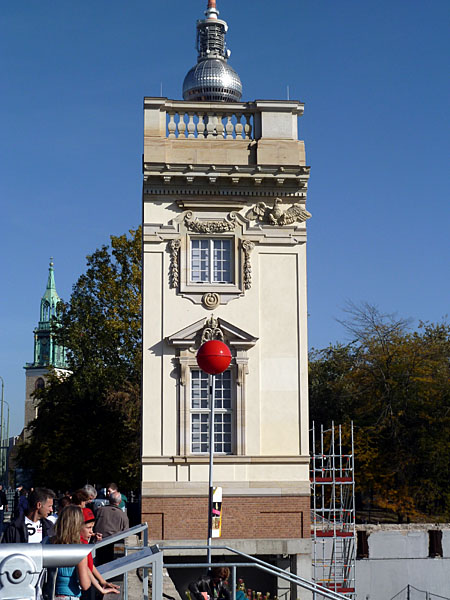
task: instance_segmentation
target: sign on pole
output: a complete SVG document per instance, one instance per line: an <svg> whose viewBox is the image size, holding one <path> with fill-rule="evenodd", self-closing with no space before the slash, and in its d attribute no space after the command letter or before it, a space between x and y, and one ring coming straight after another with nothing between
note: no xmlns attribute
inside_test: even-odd
<svg viewBox="0 0 450 600"><path fill-rule="evenodd" d="M213 491L212 512L212 537L217 538L221 537L222 515L222 487L214 487Z"/></svg>

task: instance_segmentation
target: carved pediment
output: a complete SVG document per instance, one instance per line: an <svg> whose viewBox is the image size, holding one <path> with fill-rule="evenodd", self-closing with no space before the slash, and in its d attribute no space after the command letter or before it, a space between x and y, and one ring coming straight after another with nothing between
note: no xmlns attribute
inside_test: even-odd
<svg viewBox="0 0 450 600"><path fill-rule="evenodd" d="M199 320L168 337L165 339L169 344L180 349L197 348L208 339L223 339L224 342L236 349L248 349L254 346L258 340L256 337L234 325L222 319L213 316Z"/></svg>

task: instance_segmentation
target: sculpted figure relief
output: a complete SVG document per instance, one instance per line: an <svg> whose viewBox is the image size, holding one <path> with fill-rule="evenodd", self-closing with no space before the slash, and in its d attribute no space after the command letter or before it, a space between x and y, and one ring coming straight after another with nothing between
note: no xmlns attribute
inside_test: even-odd
<svg viewBox="0 0 450 600"><path fill-rule="evenodd" d="M281 226L285 225L289 225L295 222L304 222L312 216L308 211L299 204L294 204L285 210L282 206L282 200L276 197L272 209L263 202L258 203L246 213L246 217L251 220L258 220L273 225L277 225Z"/></svg>

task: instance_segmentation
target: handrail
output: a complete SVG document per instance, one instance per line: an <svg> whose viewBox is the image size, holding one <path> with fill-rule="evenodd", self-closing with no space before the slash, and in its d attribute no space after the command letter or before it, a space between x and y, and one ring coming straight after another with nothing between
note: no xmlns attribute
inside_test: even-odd
<svg viewBox="0 0 450 600"><path fill-rule="evenodd" d="M349 600L346 596L325 588L319 584L307 580L293 573L288 573L282 569L242 552L228 546L219 546L214 545L212 549L219 550L226 550L239 556L249 559L252 564L264 571L275 575L309 591L317 593L330 600ZM208 546L161 546L160 549L163 553L165 550L179 550L206 549ZM201 567L210 566L217 566L218 563L200 563ZM165 565L168 568L176 568L175 564ZM227 566L235 566L235 563L228 563ZM237 563L236 566L242 566L242 563ZM190 567L194 566L191 562Z"/></svg>
<svg viewBox="0 0 450 600"><path fill-rule="evenodd" d="M134 535L142 531L148 531L148 527L147 523L138 525L123 531L117 533L107 537L97 542L93 545L93 549L105 546L115 542L120 541L129 536Z"/></svg>
<svg viewBox="0 0 450 600"><path fill-rule="evenodd" d="M92 554L95 556L97 548L103 547L125 539L130 536L143 532L143 546L145 549L148 545L148 523L143 523L107 537L99 541L92 545ZM143 566L143 599L148 600L148 566ZM128 572L126 572L124 576L124 585L123 596L126 600L128 596ZM125 555L127 555L127 548L125 545ZM151 586L154 587L153 581Z"/></svg>

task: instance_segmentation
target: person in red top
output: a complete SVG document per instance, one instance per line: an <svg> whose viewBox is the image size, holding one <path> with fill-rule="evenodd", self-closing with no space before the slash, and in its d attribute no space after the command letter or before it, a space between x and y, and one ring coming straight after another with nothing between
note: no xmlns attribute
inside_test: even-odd
<svg viewBox="0 0 450 600"><path fill-rule="evenodd" d="M91 578L92 585L90 589L82 593L81 599L90 600L91 596L90 591L94 587L103 594L107 593L118 594L120 593L120 587L105 580L94 565L92 553L87 556L88 567ZM95 521L95 517L91 509L87 508L82 508L84 519L84 524L81 530L80 538L82 543L87 544L89 543L89 539L94 535L93 530Z"/></svg>

